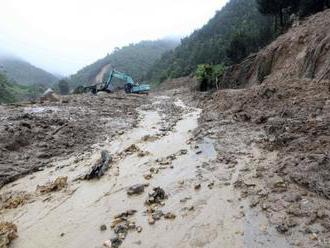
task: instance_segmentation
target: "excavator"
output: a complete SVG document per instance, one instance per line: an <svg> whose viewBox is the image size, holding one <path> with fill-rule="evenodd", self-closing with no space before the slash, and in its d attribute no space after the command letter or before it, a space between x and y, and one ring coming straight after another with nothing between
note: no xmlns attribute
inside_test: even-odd
<svg viewBox="0 0 330 248"><path fill-rule="evenodd" d="M128 94L132 93L139 94L147 94L150 90L151 88L149 84L141 84L135 83L133 79L128 75L122 72L113 69L113 70L110 71L109 76L106 82L104 83L97 84L90 86L83 87L82 89L79 89L79 91L86 92L91 92L95 94L100 91L110 92L114 92L114 87L111 81L115 78L119 79L125 82L124 87L125 92Z"/></svg>

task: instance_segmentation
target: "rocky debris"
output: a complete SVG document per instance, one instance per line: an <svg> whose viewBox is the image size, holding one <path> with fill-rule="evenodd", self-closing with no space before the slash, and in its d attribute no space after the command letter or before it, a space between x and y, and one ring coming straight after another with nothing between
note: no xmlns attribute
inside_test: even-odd
<svg viewBox="0 0 330 248"><path fill-rule="evenodd" d="M94 178L99 178L105 174L105 173L109 168L112 161L112 157L107 150L102 150L101 153L101 158L92 166L90 170L84 177L85 180L90 180Z"/></svg>
<svg viewBox="0 0 330 248"><path fill-rule="evenodd" d="M167 196L164 190L160 187L155 187L154 189L153 187L153 192L149 193L148 197L145 202L146 205L161 204L166 198L167 200Z"/></svg>
<svg viewBox="0 0 330 248"><path fill-rule="evenodd" d="M159 136L156 136L146 135L140 139L144 142L151 142L155 141L159 139Z"/></svg>
<svg viewBox="0 0 330 248"><path fill-rule="evenodd" d="M150 185L148 184L136 184L134 185L129 187L127 191L127 194L130 195L138 195L143 193L146 186L147 187Z"/></svg>
<svg viewBox="0 0 330 248"><path fill-rule="evenodd" d="M137 145L133 144L131 145L125 149L124 148L124 152L123 150L124 154L128 154L129 155L139 152L141 152L141 150Z"/></svg>
<svg viewBox="0 0 330 248"><path fill-rule="evenodd" d="M17 239L17 228L15 224L7 222L0 222L0 247L3 248L8 248L12 240L14 240L16 237Z"/></svg>
<svg viewBox="0 0 330 248"><path fill-rule="evenodd" d="M169 212L165 214L164 213L164 218L167 219L175 219L176 217L176 215L170 212Z"/></svg>
<svg viewBox="0 0 330 248"><path fill-rule="evenodd" d="M197 184L195 184L194 187L195 190L199 190L201 188L201 184L199 183Z"/></svg>
<svg viewBox="0 0 330 248"><path fill-rule="evenodd" d="M148 102L150 98L142 97L129 96L122 92L117 92L110 95L92 97L88 94L64 96L65 101L56 102L34 103L30 104L24 103L15 106L1 106L0 111L1 120L0 123L0 187L24 175L37 171L46 166L51 166L53 161L60 159L65 159L72 156L77 156L90 151L91 145L102 142L106 139L111 142L115 137L116 131L121 130L128 130L138 123L138 116L137 107ZM106 134L99 130L107 130Z"/></svg>
<svg viewBox="0 0 330 248"><path fill-rule="evenodd" d="M37 189L36 190L42 194L50 193L51 192L55 191L59 191L67 187L68 183L67 184L68 177L64 176L65 177L60 177L56 178L54 182L49 183L45 185L37 185Z"/></svg>
<svg viewBox="0 0 330 248"><path fill-rule="evenodd" d="M52 89L48 88L43 94L40 98L40 101L43 102L49 101L50 102L56 102L60 100L60 98Z"/></svg>
<svg viewBox="0 0 330 248"><path fill-rule="evenodd" d="M140 232L142 231L142 227L138 226L136 226L135 222L134 222L128 219L138 211L130 209L115 216L111 226L114 232L114 237L104 242L104 246L113 248L114 247L119 247L122 243L130 230Z"/></svg>

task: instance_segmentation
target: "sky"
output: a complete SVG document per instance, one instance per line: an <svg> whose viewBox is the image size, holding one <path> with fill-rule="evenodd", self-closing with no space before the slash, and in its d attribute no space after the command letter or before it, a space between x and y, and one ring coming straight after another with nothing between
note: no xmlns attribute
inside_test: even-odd
<svg viewBox="0 0 330 248"><path fill-rule="evenodd" d="M0 0L0 52L17 56L41 68L60 75L67 76L111 52L116 47L120 47L143 40L154 40L166 37L184 37L206 24L209 19L213 17L216 11L221 9L228 0L27 0Z"/></svg>

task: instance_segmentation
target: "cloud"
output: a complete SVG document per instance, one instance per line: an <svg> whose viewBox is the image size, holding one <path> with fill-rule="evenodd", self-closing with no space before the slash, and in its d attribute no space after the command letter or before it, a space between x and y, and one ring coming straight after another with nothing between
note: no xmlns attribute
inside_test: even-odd
<svg viewBox="0 0 330 248"><path fill-rule="evenodd" d="M167 36L183 36L187 35L207 22L214 14L218 10L224 5L227 0L142 0L122 0L118 1L106 0L31 0L27 1L15 0L2 0L0 20L0 49L23 58L38 66L50 71L67 75L73 73L82 67L102 57L107 53L112 51L114 47L118 47L143 40L161 38Z"/></svg>

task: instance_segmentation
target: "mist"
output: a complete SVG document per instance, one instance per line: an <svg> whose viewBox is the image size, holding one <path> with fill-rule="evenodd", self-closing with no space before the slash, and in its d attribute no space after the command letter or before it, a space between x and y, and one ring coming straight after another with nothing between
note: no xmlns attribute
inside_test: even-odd
<svg viewBox="0 0 330 248"><path fill-rule="evenodd" d="M19 57L33 64L50 72L63 75L69 75L100 58L104 57L107 53L111 53L115 47L120 47L143 40L154 40L166 37L173 37L180 38L188 35L205 24L217 11L223 7L227 0L183 0L179 1L171 0L145 0L137 1L123 0L119 1L99 0L59 0L55 1L41 0L22 1L18 0L4 0L1 4L0 27L0 53Z"/></svg>

